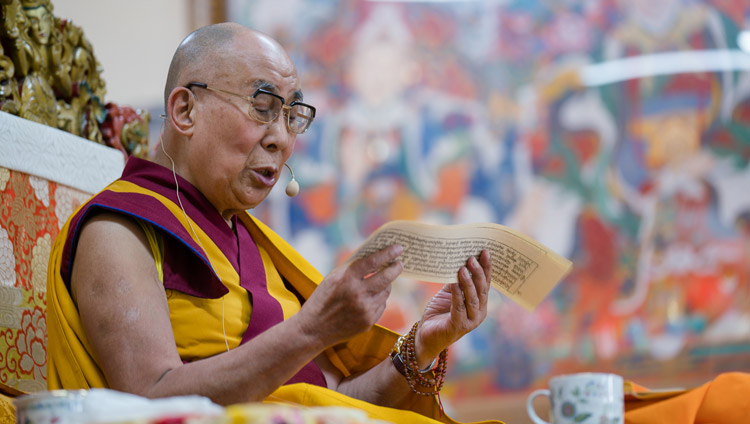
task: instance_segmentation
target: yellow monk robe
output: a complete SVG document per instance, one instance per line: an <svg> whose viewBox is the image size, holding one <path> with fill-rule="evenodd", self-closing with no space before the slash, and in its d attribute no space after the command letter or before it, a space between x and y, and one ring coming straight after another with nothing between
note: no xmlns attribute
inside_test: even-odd
<svg viewBox="0 0 750 424"><path fill-rule="evenodd" d="M66 253L64 248L72 229L70 220L61 231L52 249L48 277L48 389L80 389L108 387L83 328L78 311L70 295L65 276L69 274L70 252ZM421 397L413 407L414 411L405 411L373 405L312 384L298 383L283 386L269 396L267 401L309 406L349 406L364 410L373 418L400 423L456 423L441 410L435 397ZM303 298L307 299L323 277L304 258L269 228L248 214L240 214L239 220L248 230L259 249L266 273L273 281L278 276L288 281ZM231 265L226 264L222 254L194 221L188 207L188 219L180 210L176 202L168 198L169 191L160 192L147 189L133 183L142 181L130 176L145 168L150 172L160 174L162 184L172 178L170 170L148 162L130 159L122 178L111 185L100 194L109 195L113 193L138 193L154 197L186 228L192 225L201 243L192 240L193 246L202 245L207 252L197 252L211 257L223 284L225 279L235 279ZM375 325L371 330L326 350L327 358L346 376L364 371L387 358L399 334ZM191 345L182 343L181 357L201 358L207 352L191 351ZM177 338L185 327L185 323L172 323ZM180 183L181 194L187 182L183 179ZM73 216L79 216L79 212L89 204L82 206ZM232 292L232 286L224 289ZM74 222L76 230L80 223ZM201 349L193 344L192 348ZM170 319L174 318L170 310Z"/></svg>

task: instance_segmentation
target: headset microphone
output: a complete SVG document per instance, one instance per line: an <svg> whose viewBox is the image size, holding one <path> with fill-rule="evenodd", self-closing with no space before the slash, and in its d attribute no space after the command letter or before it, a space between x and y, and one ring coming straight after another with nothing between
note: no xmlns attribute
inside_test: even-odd
<svg viewBox="0 0 750 424"><path fill-rule="evenodd" d="M284 165L288 168L291 174L291 179L287 185L285 189L286 194L290 197L294 197L298 194L300 189L299 184L296 180L293 172L290 166L285 163Z"/></svg>

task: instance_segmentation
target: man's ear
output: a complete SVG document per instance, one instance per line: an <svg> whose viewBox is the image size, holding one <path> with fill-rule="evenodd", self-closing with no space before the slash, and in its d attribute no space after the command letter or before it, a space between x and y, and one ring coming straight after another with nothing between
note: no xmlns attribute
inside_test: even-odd
<svg viewBox="0 0 750 424"><path fill-rule="evenodd" d="M177 87L169 94L167 105L167 114L175 130L185 136L191 136L194 128L195 108L196 103L194 93L186 87Z"/></svg>

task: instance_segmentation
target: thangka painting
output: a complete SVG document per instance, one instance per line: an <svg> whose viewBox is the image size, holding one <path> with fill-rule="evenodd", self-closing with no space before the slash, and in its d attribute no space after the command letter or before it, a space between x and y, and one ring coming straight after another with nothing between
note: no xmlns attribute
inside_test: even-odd
<svg viewBox="0 0 750 424"><path fill-rule="evenodd" d="M304 87L305 101L319 107L315 124L299 138L290 163L303 190L290 200L278 189L256 213L284 236L324 273L345 260L370 233L388 220L403 219L435 223L496 222L523 231L574 262L574 268L532 314L492 291L487 321L451 349L446 397L456 403L468 397L527 391L545 384L549 375L580 371L612 371L647 385L691 385L705 381L726 370L750 370L750 54L739 50L739 33L750 28L750 2L731 0L652 0L401 2L296 0L283 3L229 1L230 18L273 35L291 52ZM399 331L407 330L438 285L398 279L381 323Z"/></svg>

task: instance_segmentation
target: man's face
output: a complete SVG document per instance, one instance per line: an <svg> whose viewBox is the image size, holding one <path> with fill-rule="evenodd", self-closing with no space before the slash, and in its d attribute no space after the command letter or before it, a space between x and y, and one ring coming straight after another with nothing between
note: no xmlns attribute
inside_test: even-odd
<svg viewBox="0 0 750 424"><path fill-rule="evenodd" d="M264 124L256 121L248 115L249 102L238 97L193 86L192 91L196 94L195 109L195 133L189 141L189 173L186 177L200 190L226 219L233 214L257 206L268 194L277 181L285 163L293 151L295 135L288 130L283 112L274 122ZM236 55L220 64L206 64L215 68L208 80L201 81L209 86L248 96L252 95L258 88L263 88L285 98L288 105L300 89L294 65L282 50L267 48L261 41L261 48L241 48ZM235 45L243 46L243 41L237 41Z"/></svg>

